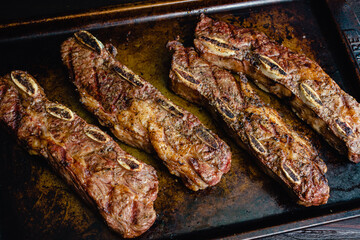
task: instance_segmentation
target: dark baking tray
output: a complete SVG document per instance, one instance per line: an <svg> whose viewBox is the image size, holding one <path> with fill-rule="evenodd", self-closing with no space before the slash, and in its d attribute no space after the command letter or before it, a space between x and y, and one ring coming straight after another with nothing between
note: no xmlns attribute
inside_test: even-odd
<svg viewBox="0 0 360 240"><path fill-rule="evenodd" d="M122 144L123 148L156 168L159 180L159 194L154 206L158 214L155 224L140 239L174 238L178 239L203 238L254 238L360 215L360 167L349 162L326 144L322 139L294 116L288 108L269 95L261 93L263 100L278 109L295 131L305 135L315 144L328 166L327 175L331 189L331 196L327 205L307 208L296 205L278 184L259 170L251 156L234 144L210 118L206 111L176 96L167 87L171 55L165 47L166 42L179 36L186 45L191 45L195 26L200 12L205 12L212 17L247 27L254 27L263 31L271 37L296 51L302 52L318 62L333 79L347 92L359 99L360 93L357 75L328 7L330 1L257 1L166 1L124 5L111 8L24 22L15 22L0 25L0 49L1 57L0 74L5 74L14 69L27 70L37 78L50 99L67 105L88 121L97 124L96 120L80 105L77 93L68 79L67 71L62 65L59 51L61 43L77 29L88 29L103 42L110 42L118 48L119 54L117 58L157 87L166 96L196 115L210 128L231 145L233 156L232 168L217 186L198 192L193 192L185 188L182 183L168 173L167 169L153 156ZM29 155L3 130L0 134L0 238L5 239L118 239L122 238L108 229L96 212L85 204L49 167L43 159Z"/></svg>

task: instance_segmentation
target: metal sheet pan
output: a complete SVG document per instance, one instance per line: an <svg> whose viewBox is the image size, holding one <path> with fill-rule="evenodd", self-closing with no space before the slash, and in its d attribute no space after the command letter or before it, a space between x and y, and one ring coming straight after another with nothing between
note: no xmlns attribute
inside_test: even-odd
<svg viewBox="0 0 360 240"><path fill-rule="evenodd" d="M233 155L232 168L217 186L195 193L185 188L182 183L172 176L156 157L120 143L121 147L156 168L160 182L158 198L154 206L159 216L152 228L138 239L177 239L226 237L231 238L253 238L360 215L360 167L349 162L326 144L324 140L296 118L288 108L271 96L260 92L263 100L280 111L287 121L296 131L309 137L319 150L328 166L327 176L331 190L331 196L328 204L318 207L307 208L296 205L278 184L258 169L251 156L234 144L209 116L205 110L182 99L170 91L167 86L171 55L165 47L167 41L179 36L187 46L192 45L193 32L200 12L206 12L209 16L243 26L257 28L291 49L304 53L319 63L332 78L346 91L358 99L360 95L359 81L351 64L351 56L346 52L336 25L333 21L326 1L223 1L172 1L122 7L27 22L18 22L0 25L0 49L1 57L0 74L5 74L14 69L27 70L37 78L50 99L67 105L91 123L99 124L79 103L79 97L69 80L60 58L60 44L77 29L87 29L104 42L111 42L119 51L117 58L150 82L169 98L196 115L210 128L220 135L231 147ZM8 239L121 239L121 237L110 231L98 215L79 198L49 167L43 159L30 156L3 130L0 134L0 202L2 206L0 214L0 238Z"/></svg>

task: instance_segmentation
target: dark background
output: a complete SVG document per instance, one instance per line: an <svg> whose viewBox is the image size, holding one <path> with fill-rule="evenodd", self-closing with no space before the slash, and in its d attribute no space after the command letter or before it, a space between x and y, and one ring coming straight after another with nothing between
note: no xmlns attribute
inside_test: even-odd
<svg viewBox="0 0 360 240"><path fill-rule="evenodd" d="M130 3L151 2L155 1L137 0L101 0L97 1L87 0L51 0L47 1L41 0L7 0L5 1L1 1L0 8L0 23L8 23L16 21L24 21L45 18L58 16L63 15L79 13L88 10L114 6L115 5Z"/></svg>

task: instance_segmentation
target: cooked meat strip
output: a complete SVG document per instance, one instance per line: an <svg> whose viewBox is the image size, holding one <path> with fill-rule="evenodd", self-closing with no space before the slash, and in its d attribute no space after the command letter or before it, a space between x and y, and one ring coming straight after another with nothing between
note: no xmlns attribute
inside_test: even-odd
<svg viewBox="0 0 360 240"><path fill-rule="evenodd" d="M186 48L178 41L168 42L168 47L174 51L170 76L172 90L189 101L205 106L213 114L215 119L221 120L221 125L226 126L228 132L238 143L252 154L263 169L286 187L299 204L309 206L325 204L329 197L329 189L327 181L324 175L326 171L326 165L319 157L317 152L309 141L300 137L288 127L275 110L265 105L252 88L244 75L240 75L240 80L238 84L232 74L227 71L209 63L199 57L194 48Z"/></svg>
<svg viewBox="0 0 360 240"><path fill-rule="evenodd" d="M110 128L116 137L128 144L149 152L155 152L173 174L180 177L187 187L195 191L217 184L220 180L222 175L230 169L231 153L228 145L208 129L192 114L177 106L161 94L156 88L115 59L115 48L111 45L104 46L101 42L88 32L82 31L77 33L62 44L62 56L64 64L68 67L72 80L80 93L82 103L99 118L100 123Z"/></svg>
<svg viewBox="0 0 360 240"><path fill-rule="evenodd" d="M230 70L243 73L251 77L260 88L286 100L297 115L325 138L325 140L342 154L346 154L349 160L356 163L360 161L360 105L356 100L345 92L323 71L319 65L302 54L297 54L269 39L264 33L245 28L239 28L221 21L216 21L203 15L196 28L196 38L194 42L196 47L201 53L203 57L212 63Z"/></svg>
<svg viewBox="0 0 360 240"><path fill-rule="evenodd" d="M65 106L48 100L45 95L43 90L32 76L26 72L16 70L0 79L0 121L18 139L19 143L28 149L29 153L45 157L53 168L66 180L68 184L75 188L82 198L96 208L109 226L124 237L129 238L139 236L151 227L155 220L156 216L153 206L158 190L158 183L155 170L150 166L136 159L121 149L113 139L97 127L89 124Z"/></svg>

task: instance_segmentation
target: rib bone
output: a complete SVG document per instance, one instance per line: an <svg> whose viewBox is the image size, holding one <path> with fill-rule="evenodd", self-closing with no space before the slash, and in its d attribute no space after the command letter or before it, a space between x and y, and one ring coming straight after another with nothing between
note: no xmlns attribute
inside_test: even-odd
<svg viewBox="0 0 360 240"><path fill-rule="evenodd" d="M11 72L11 78L12 80L19 88L30 96L35 96L38 92L38 87L36 83L31 75L23 71L17 70Z"/></svg>

